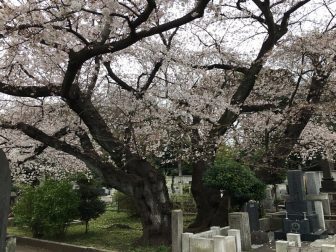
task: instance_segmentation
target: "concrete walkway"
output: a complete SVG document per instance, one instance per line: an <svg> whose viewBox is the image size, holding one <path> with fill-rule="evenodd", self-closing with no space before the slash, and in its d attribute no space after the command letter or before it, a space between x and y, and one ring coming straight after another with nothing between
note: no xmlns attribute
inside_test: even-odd
<svg viewBox="0 0 336 252"><path fill-rule="evenodd" d="M19 244L16 248L16 252L50 252L49 250L41 249L37 249L36 247L34 248L35 247L23 246L19 246Z"/></svg>

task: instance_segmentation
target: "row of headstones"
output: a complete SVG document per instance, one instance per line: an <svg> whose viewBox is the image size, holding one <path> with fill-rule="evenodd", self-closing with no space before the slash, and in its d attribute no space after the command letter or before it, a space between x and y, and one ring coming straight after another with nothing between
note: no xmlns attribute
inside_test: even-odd
<svg viewBox="0 0 336 252"><path fill-rule="evenodd" d="M327 193L320 193L320 185L321 187L320 177L318 173L316 172L305 172L304 177L305 175L306 181L306 200L310 201L311 206L309 207L314 208L314 210L318 216L319 227L322 229L325 229L325 224L324 215L330 215L331 213L330 208L329 197ZM269 200L270 194L270 188L268 188L266 192L268 196L267 202L269 203L270 199ZM270 205L267 207L271 207Z"/></svg>
<svg viewBox="0 0 336 252"><path fill-rule="evenodd" d="M306 246L308 247L302 247L301 239L300 234L291 233L287 233L287 241L283 241L283 240L276 241L276 252L336 252L336 245L332 244L323 244L319 247L312 247Z"/></svg>
<svg viewBox="0 0 336 252"><path fill-rule="evenodd" d="M281 184L272 185L268 185L265 191L265 199L261 201L263 208L272 211L270 212L275 211L275 200L279 200L281 201L285 200L288 195L287 190L287 185L284 183ZM315 171L313 172L306 172L306 174L312 174L314 173L316 175L307 175L310 176L314 176L315 181L319 188L321 188L322 174L323 173L319 171ZM272 193L275 192L275 195Z"/></svg>
<svg viewBox="0 0 336 252"><path fill-rule="evenodd" d="M229 224L231 225L222 228L218 227L211 227L209 231L194 234L192 233L183 233L183 214L182 210L172 210L172 252L192 252L200 250L206 252L234 252L249 251L251 248L251 238L248 214L245 212L235 212L229 214Z"/></svg>
<svg viewBox="0 0 336 252"><path fill-rule="evenodd" d="M241 252L241 246L240 231L236 229L231 229L228 227L221 228L216 226L210 228L210 230L205 232L195 234L191 233L182 233L182 237L181 252L192 252L202 250L200 251L215 252Z"/></svg>

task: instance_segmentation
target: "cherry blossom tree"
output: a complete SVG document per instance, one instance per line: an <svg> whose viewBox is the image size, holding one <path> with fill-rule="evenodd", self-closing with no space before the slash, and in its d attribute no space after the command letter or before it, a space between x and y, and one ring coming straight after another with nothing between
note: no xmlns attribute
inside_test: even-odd
<svg viewBox="0 0 336 252"><path fill-rule="evenodd" d="M0 92L4 93L1 126L9 132L3 136L6 143L13 131L19 131L24 134L17 137L24 141L26 136L30 137L33 144L39 143L34 150L35 155L50 147L51 148L72 155L92 171L101 176L108 185L134 198L141 217L143 228L142 241L148 243L168 242L170 238L170 215L171 207L164 178L160 173L127 144L128 132L132 133L131 125L115 126L121 120L112 117L124 112L122 107L118 112L118 99L120 92L129 91L120 102L125 104L132 103L127 112L131 114L139 103L146 108L146 103L140 101L151 86L155 75L163 62L162 58L155 58L154 64L149 60L141 59L141 64L135 65L133 70L144 71L134 86L128 85L113 73L113 65L125 65L126 58L135 56L150 57L150 53L143 53L137 43L149 44L151 40L158 45L160 40L167 51L177 28L198 18L202 17L209 0L199 0L181 4L177 1L128 1L37 1L1 2L0 30L1 42ZM18 103L26 110L12 115L15 109L19 110ZM110 79L119 87L111 87ZM122 127L124 132L120 136L118 132ZM110 104L105 108L103 102ZM106 110L114 105L112 111ZM132 67L128 66L128 70L132 71Z"/></svg>
<svg viewBox="0 0 336 252"><path fill-rule="evenodd" d="M217 7L217 16L222 17L215 23L218 27L218 22L226 24L230 21L235 20L235 27L239 27L243 34L234 29L232 32L240 39L238 44L248 36L253 36L256 43L246 55L234 50L229 54L224 36L216 36L215 32L211 30L212 21L206 26L200 27L208 37L207 41L199 32L195 36L206 49L203 58L199 58L190 67L203 71L208 70L217 71L217 75L205 74L206 81L217 84L216 95L222 103L217 110L216 102L204 103L209 105L203 109L203 113L207 114L211 113L212 118L200 116L196 113L191 115L194 128L191 136L194 149L203 153L200 158L194 160L192 190L198 209L198 214L195 222L191 227L195 229L206 228L210 225L227 225L227 218L226 199L221 197L219 192L205 186L202 179L205 172L212 163L218 144L226 137L230 136L231 129L237 122L239 116L245 112L255 112L270 107L260 99L252 100L252 103L246 103L256 85L259 76L268 64L277 45L283 40L291 27L302 18L301 10L306 13L305 7L310 1L277 2L265 1L236 1L234 2L225 2ZM199 130L201 125L207 129L206 133ZM273 83L267 83L269 89L274 89ZM225 94L225 98L221 97L221 92ZM258 24L251 25L251 21ZM211 58L205 57L211 54Z"/></svg>

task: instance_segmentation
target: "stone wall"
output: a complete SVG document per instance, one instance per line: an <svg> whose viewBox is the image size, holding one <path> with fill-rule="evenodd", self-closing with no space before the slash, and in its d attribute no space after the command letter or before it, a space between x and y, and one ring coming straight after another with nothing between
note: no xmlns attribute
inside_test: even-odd
<svg viewBox="0 0 336 252"><path fill-rule="evenodd" d="M241 231L237 229L232 229L228 226L224 227L219 227L215 226L210 228L210 230L204 232L198 233L183 233L182 226L183 228L183 214L181 210L173 210L172 213L172 252L242 252Z"/></svg>

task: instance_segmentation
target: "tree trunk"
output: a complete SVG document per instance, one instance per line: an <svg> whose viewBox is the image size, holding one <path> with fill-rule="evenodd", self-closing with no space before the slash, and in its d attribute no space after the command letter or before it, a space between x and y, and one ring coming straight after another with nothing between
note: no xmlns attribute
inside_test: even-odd
<svg viewBox="0 0 336 252"><path fill-rule="evenodd" d="M226 226L228 223L228 213L230 202L230 197L226 195L221 196L220 191L212 188L207 187L203 182L203 175L207 169L207 165L205 161L199 161L194 164L193 170L191 190L197 207L197 215L195 221L189 226L188 231L197 232L202 231L207 229L211 226Z"/></svg>
<svg viewBox="0 0 336 252"><path fill-rule="evenodd" d="M89 221L85 221L85 234L89 233L88 232Z"/></svg>
<svg viewBox="0 0 336 252"><path fill-rule="evenodd" d="M156 169L150 165L147 161L140 159L133 159L128 162L125 167L125 171L130 174L134 175L138 178L132 182L132 195L135 201L138 212L140 215L143 228L143 235L138 243L145 244L157 245L160 244L170 244L171 240L171 212L172 208L164 176Z"/></svg>

